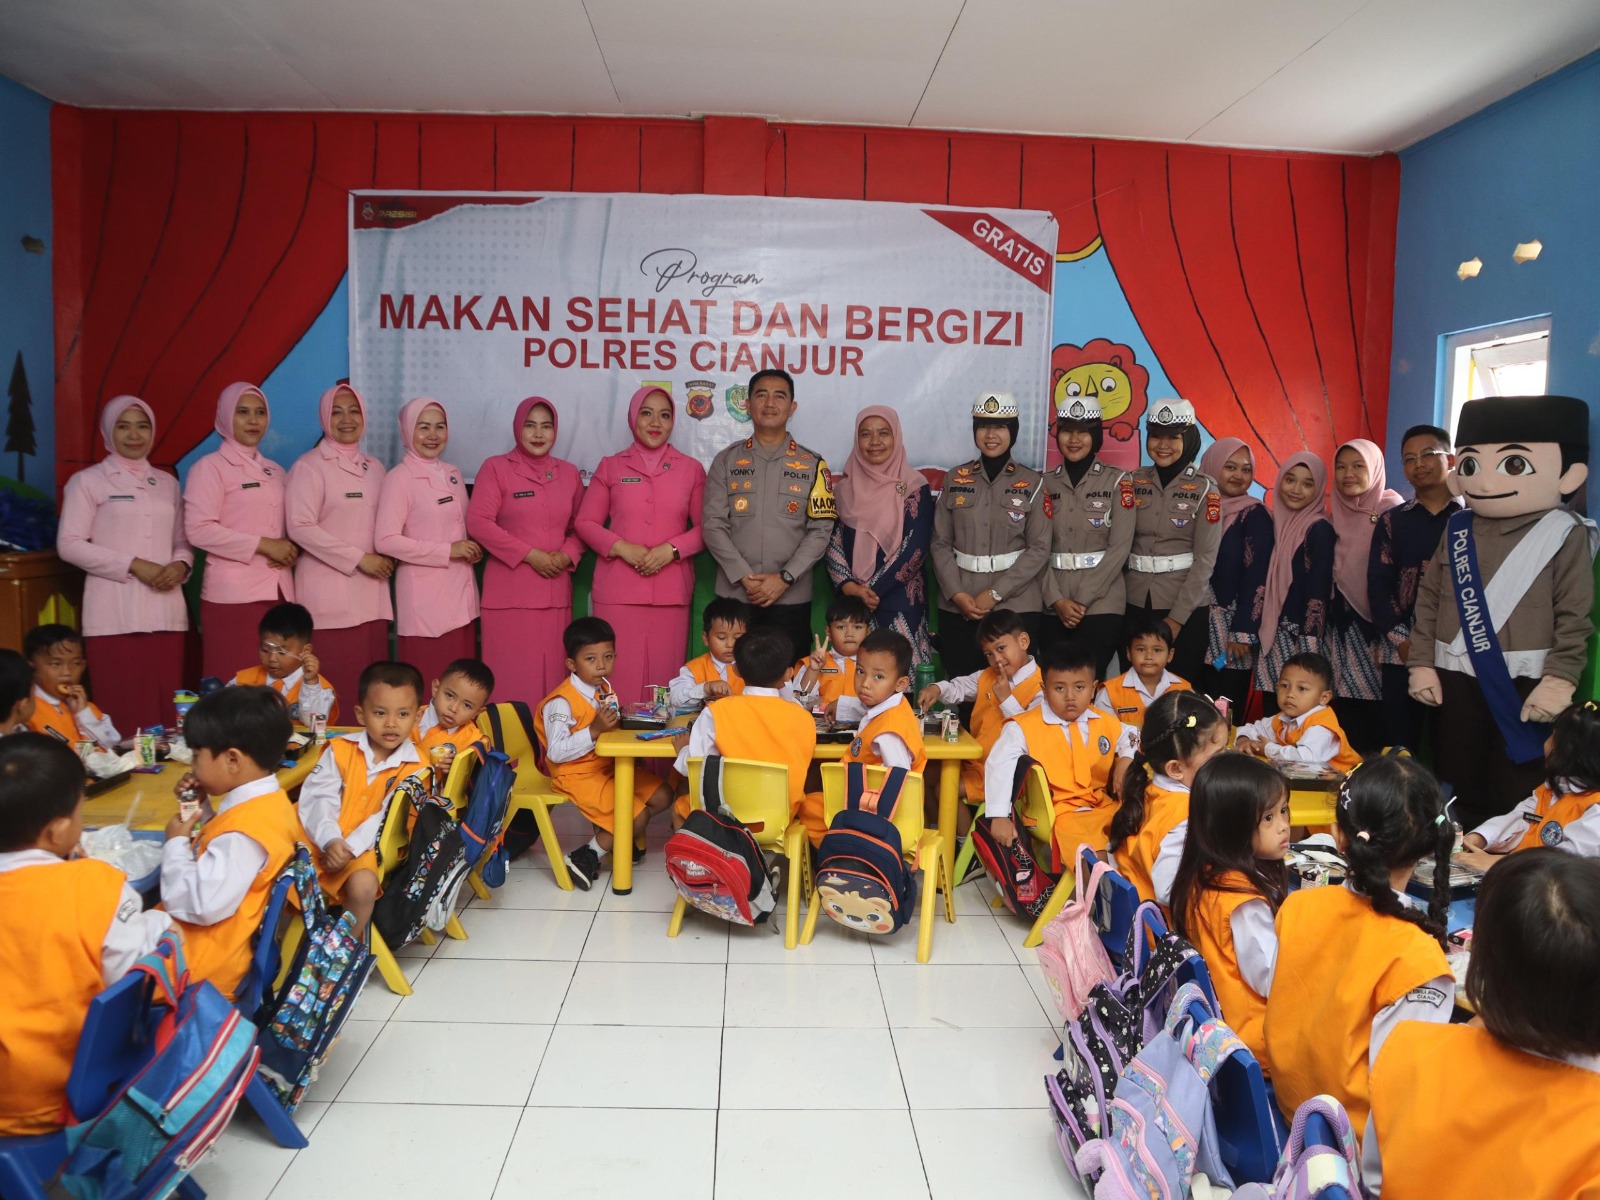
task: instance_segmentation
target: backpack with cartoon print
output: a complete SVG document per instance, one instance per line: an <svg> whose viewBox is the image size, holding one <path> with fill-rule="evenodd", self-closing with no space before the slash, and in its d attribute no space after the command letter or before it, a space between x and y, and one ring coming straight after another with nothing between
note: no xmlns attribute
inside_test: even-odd
<svg viewBox="0 0 1600 1200"><path fill-rule="evenodd" d="M902 767L888 770L879 791L866 788L864 764L847 763L847 806L835 816L819 847L816 888L823 913L847 929L874 934L891 934L907 923L916 905L916 882L904 861L900 833L891 821L907 773Z"/></svg>

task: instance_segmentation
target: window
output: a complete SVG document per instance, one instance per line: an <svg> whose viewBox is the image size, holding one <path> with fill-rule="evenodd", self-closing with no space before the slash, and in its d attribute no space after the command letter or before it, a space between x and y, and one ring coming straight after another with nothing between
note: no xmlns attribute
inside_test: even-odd
<svg viewBox="0 0 1600 1200"><path fill-rule="evenodd" d="M1444 337L1445 396L1447 403L1445 426L1453 436L1461 407L1467 400L1491 396L1524 396L1545 394L1551 321L1548 315L1460 332Z"/></svg>

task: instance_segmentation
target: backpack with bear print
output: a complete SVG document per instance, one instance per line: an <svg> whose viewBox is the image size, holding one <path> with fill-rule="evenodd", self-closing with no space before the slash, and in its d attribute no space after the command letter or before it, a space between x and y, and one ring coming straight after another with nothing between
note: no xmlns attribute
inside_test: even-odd
<svg viewBox="0 0 1600 1200"><path fill-rule="evenodd" d="M906 924L916 904L916 883L904 861L900 833L891 821L907 774L903 768L889 768L878 792L866 788L864 763L847 763L847 806L835 816L819 847L816 888L823 912L846 929L875 934L890 934Z"/></svg>

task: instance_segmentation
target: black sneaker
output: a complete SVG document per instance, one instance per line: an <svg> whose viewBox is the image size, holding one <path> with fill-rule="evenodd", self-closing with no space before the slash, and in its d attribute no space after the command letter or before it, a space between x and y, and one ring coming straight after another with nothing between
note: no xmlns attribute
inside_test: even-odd
<svg viewBox="0 0 1600 1200"><path fill-rule="evenodd" d="M593 848L586 844L564 857L574 884L580 890L588 891L600 876L600 860Z"/></svg>
<svg viewBox="0 0 1600 1200"><path fill-rule="evenodd" d="M646 846L642 844L635 844L632 853L632 860L634 864L638 864L644 860L646 856Z"/></svg>

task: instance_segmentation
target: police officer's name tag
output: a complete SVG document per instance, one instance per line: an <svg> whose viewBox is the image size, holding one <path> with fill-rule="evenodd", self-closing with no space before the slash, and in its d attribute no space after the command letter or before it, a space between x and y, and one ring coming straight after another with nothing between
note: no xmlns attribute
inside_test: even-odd
<svg viewBox="0 0 1600 1200"><path fill-rule="evenodd" d="M348 492L344 494L344 498L349 499L360 499L364 497L364 493L360 492Z"/></svg>
<svg viewBox="0 0 1600 1200"><path fill-rule="evenodd" d="M622 484L639 484L643 482L642 477L621 477L619 481Z"/></svg>
<svg viewBox="0 0 1600 1200"><path fill-rule="evenodd" d="M447 495L437 499L436 503L440 505L452 503L455 497Z"/></svg>
<svg viewBox="0 0 1600 1200"><path fill-rule="evenodd" d="M106 500L113 501L133 501L137 498L133 495L109 495Z"/></svg>
<svg viewBox="0 0 1600 1200"><path fill-rule="evenodd" d="M537 492L531 490L527 491L514 492L512 498L516 499L529 498L533 498L537 496Z"/></svg>
<svg viewBox="0 0 1600 1200"><path fill-rule="evenodd" d="M242 483L241 490L247 490L259 488L261 485L260 481Z"/></svg>

